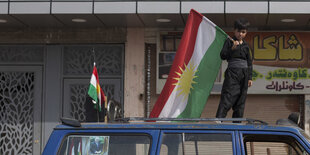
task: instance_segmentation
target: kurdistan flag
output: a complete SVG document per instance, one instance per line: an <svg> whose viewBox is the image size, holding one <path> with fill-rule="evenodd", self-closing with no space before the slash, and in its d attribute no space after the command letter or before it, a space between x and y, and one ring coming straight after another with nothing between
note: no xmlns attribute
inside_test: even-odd
<svg viewBox="0 0 310 155"><path fill-rule="evenodd" d="M227 34L208 19L199 13L192 9L188 17L185 29L183 33L182 38L174 59L168 78L162 91L150 115L151 118L198 118L200 117L216 78L221 64L220 53L224 43L227 38Z"/></svg>
<svg viewBox="0 0 310 155"><path fill-rule="evenodd" d="M95 65L94 64L93 72L91 77L90 84L88 92L88 95L92 98L94 105L94 107L96 110L98 106L98 110L101 111L102 109L103 103L106 102L106 98L105 95L100 86L98 75L97 69Z"/></svg>

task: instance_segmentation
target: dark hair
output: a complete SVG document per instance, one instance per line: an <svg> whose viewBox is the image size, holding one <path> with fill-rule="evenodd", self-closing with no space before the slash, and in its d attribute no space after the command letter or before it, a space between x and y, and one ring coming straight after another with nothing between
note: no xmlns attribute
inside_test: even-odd
<svg viewBox="0 0 310 155"><path fill-rule="evenodd" d="M250 25L249 21L244 18L240 18L240 19L235 20L234 25L234 29L241 30L245 29L246 31Z"/></svg>

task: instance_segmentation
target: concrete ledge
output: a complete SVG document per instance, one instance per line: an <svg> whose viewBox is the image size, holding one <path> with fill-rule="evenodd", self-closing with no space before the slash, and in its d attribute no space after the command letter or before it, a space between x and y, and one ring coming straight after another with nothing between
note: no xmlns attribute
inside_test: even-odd
<svg viewBox="0 0 310 155"><path fill-rule="evenodd" d="M270 2L270 13L281 14L309 14L310 12L310 2Z"/></svg>
<svg viewBox="0 0 310 155"><path fill-rule="evenodd" d="M0 14L8 14L8 2L0 2Z"/></svg>
<svg viewBox="0 0 310 155"><path fill-rule="evenodd" d="M47 1L10 1L8 6L8 1L0 0L0 14L10 14L85 14L90 14L94 13L103 14L136 14L134 13L143 14L177 14L181 13L184 14L189 13L190 9L194 9L201 13L208 13L223 14L224 12L228 14L268 14L268 1L226 1L226 9L225 6L224 1L169 1L123 1L125 2L117 1L105 1L95 2L93 7L93 2L87 1L89 2L78 1L80 2L68 1L63 2L59 1L52 1L51 3ZM271 14L310 14L310 2L306 1L288 2L270 1L269 10Z"/></svg>
<svg viewBox="0 0 310 155"><path fill-rule="evenodd" d="M247 1L227 1L226 4L226 13L236 13L253 14L267 14L268 12L268 2L254 1L251 2Z"/></svg>
<svg viewBox="0 0 310 155"><path fill-rule="evenodd" d="M94 13L111 14L127 14L125 13L131 14L136 13L136 2L94 2Z"/></svg>
<svg viewBox="0 0 310 155"><path fill-rule="evenodd" d="M138 4L138 10L137 12L141 14L175 14L180 13L180 2L178 1L171 1L167 2L163 1L161 2L149 1L145 1L143 2L139 1Z"/></svg>
<svg viewBox="0 0 310 155"><path fill-rule="evenodd" d="M10 2L10 13L13 14L49 14L50 12L50 2Z"/></svg>
<svg viewBox="0 0 310 155"><path fill-rule="evenodd" d="M91 2L53 2L52 5L52 14L72 14L70 13L77 14L92 14L93 10L93 3Z"/></svg>
<svg viewBox="0 0 310 155"><path fill-rule="evenodd" d="M191 9L195 9L197 11L201 13L224 13L224 1L207 1L209 2L201 1L186 1L181 3L181 13L185 14L190 12Z"/></svg>

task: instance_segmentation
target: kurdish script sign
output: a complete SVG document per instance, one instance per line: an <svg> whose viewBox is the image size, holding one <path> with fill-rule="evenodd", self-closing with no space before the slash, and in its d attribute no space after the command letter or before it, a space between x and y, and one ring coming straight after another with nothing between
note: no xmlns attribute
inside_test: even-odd
<svg viewBox="0 0 310 155"><path fill-rule="evenodd" d="M265 93L270 94L268 93L277 94L308 94L310 91L310 73L308 68L295 68L273 67L269 67L257 65L254 66L253 77L254 85L249 89L249 93L256 93L263 94Z"/></svg>

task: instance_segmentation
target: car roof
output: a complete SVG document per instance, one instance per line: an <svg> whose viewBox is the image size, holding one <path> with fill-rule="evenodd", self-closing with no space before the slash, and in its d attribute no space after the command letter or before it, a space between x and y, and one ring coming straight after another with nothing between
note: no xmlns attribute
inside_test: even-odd
<svg viewBox="0 0 310 155"><path fill-rule="evenodd" d="M99 122L91 123L81 123L75 119L69 118L61 118L62 124L57 126L54 130L93 130L116 129L125 129L144 130L148 129L159 130L197 130L201 129L206 130L228 130L233 131L237 130L270 131L286 131L298 133L301 132L305 132L298 125L291 121L287 119L281 119L277 121L277 125L269 125L264 121L248 118L155 118L133 117L126 118L122 118L117 121L113 121L112 123ZM240 123L232 123L236 121Z"/></svg>
<svg viewBox="0 0 310 155"><path fill-rule="evenodd" d="M141 129L150 129L171 130L189 130L187 129L196 130L202 129L207 130L248 130L259 131L257 130L264 131L281 131L298 132L303 129L295 126L269 125L261 124L250 124L228 123L221 123L197 122L161 122L129 122L127 123L81 123L81 127L75 127L68 125L59 125L54 129L57 130L61 130L59 129L68 130L66 129L75 130L88 130L93 129L91 130L110 129L136 129L134 130Z"/></svg>

